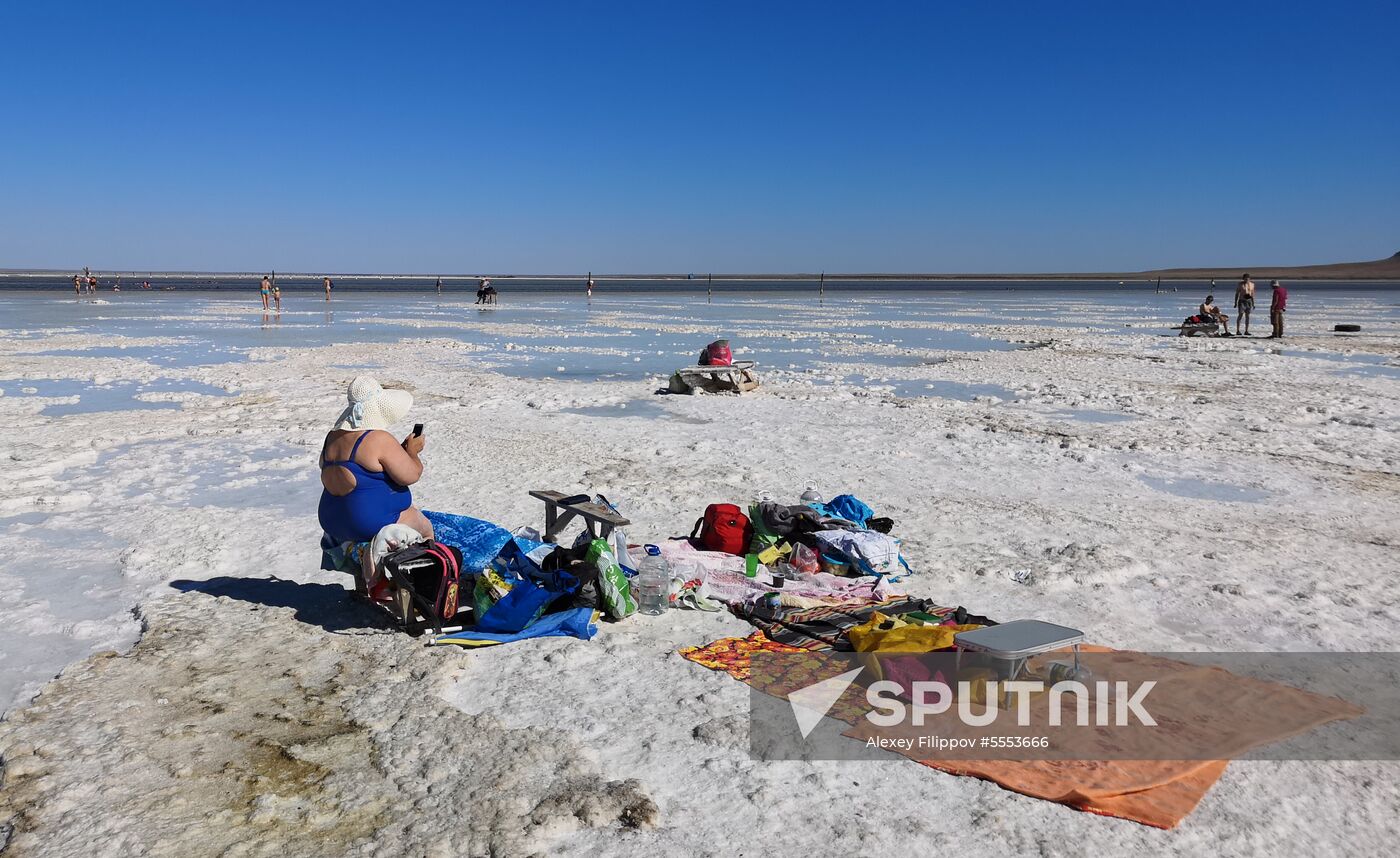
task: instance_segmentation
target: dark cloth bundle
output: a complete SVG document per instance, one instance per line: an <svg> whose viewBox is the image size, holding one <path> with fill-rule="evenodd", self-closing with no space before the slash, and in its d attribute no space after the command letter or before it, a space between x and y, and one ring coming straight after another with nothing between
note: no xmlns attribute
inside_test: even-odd
<svg viewBox="0 0 1400 858"><path fill-rule="evenodd" d="M805 505L785 505L772 502L762 502L757 505L758 513L766 530L774 536L787 537L815 531L823 528L823 518L818 512Z"/></svg>

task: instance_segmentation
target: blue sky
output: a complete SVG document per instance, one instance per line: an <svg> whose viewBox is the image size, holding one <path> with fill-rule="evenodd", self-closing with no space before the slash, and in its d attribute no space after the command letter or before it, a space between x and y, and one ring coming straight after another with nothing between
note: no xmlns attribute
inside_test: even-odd
<svg viewBox="0 0 1400 858"><path fill-rule="evenodd" d="M1298 264L1378 258L1400 250L1400 7L1393 3L949 3L579 2L554 3L8 3L0 7L0 266L380 272L1094 271L1202 264Z"/></svg>

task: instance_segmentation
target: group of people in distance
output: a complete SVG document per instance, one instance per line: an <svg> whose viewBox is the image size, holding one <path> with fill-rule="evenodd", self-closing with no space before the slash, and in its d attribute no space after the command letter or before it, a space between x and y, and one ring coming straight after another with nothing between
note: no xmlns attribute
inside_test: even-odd
<svg viewBox="0 0 1400 858"><path fill-rule="evenodd" d="M260 293L263 311L271 310L270 303L275 302L275 309L280 312L280 304L281 298L280 289L272 279L268 276L264 275L261 282L260 289Z"/></svg>
<svg viewBox="0 0 1400 858"><path fill-rule="evenodd" d="M280 289L272 275L264 275L261 280L260 293L263 310L281 310L281 296ZM487 277L479 277L476 304L497 304L498 292ZM334 284L330 276L323 276L324 301L330 302ZM435 284L437 294L442 294L442 278L438 277ZM80 281L79 277L75 275L74 281L76 290ZM148 282L142 288L149 288ZM95 289L95 277L92 281Z"/></svg>
<svg viewBox="0 0 1400 858"><path fill-rule="evenodd" d="M280 312L281 306L281 297L280 288L269 274L262 277L260 288L262 307L264 311L272 309ZM323 276L323 286L326 303L330 301L333 287L333 282L329 276Z"/></svg>
<svg viewBox="0 0 1400 858"><path fill-rule="evenodd" d="M76 295L80 297L84 294L94 295L98 291L99 283L98 277L85 268L83 274L75 274L72 279ZM121 292L121 275L116 275L112 285L112 291ZM143 280L140 287L143 291L151 289L149 280Z"/></svg>
<svg viewBox="0 0 1400 858"><path fill-rule="evenodd" d="M1234 305L1237 312L1235 335L1250 335L1250 319L1256 303L1255 292L1256 286L1249 274L1245 272L1236 288L1234 298ZM1270 284L1272 293L1270 312L1272 331L1268 338L1282 338L1284 331L1284 316L1287 300L1287 289L1275 278ZM1228 315L1224 314L1215 303L1214 294L1209 294L1197 310L1202 318L1213 318L1229 333ZM1212 279L1211 283L1212 291L1216 283Z"/></svg>
<svg viewBox="0 0 1400 858"><path fill-rule="evenodd" d="M496 304L498 293L494 286L491 286L489 278L481 277L478 282L477 299L475 304Z"/></svg>

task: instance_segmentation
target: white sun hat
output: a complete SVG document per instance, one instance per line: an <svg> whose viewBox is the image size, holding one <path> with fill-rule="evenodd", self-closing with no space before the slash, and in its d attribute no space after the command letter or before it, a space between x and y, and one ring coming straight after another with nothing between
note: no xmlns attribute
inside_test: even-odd
<svg viewBox="0 0 1400 858"><path fill-rule="evenodd" d="M375 378L361 375L355 378L348 387L348 405L337 420L334 429L339 430L368 429L385 430L406 416L412 404L412 395L407 391L395 389L385 390Z"/></svg>

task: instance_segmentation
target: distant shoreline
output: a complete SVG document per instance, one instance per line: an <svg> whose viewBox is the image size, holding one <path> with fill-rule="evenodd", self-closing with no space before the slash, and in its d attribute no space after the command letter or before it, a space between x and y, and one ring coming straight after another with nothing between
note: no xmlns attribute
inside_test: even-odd
<svg viewBox="0 0 1400 858"><path fill-rule="evenodd" d="M824 279L827 284L869 283L1087 283L1147 287L1159 281L1164 285L1214 280L1232 286L1238 274L1175 275L1158 277L1102 275L828 275ZM256 289L262 273L154 272L113 272L92 270L101 280L104 292L119 274L124 287L139 292L142 279L165 284L175 280L190 288L249 288ZM437 275L307 274L277 274L277 282L284 287L321 289L321 277L330 276L336 288L372 282L434 285ZM441 275L444 287L472 285L482 276L494 281L585 286L586 276L485 274L481 275ZM1254 280L1283 279L1311 282L1348 283L1380 283L1400 281L1400 274L1372 276L1322 276L1284 275L1260 268L1261 274L1250 272ZM688 279L683 276L609 275L594 274L594 285L644 283L690 286L703 289L708 280L703 277ZM714 285L820 283L819 275L723 275L710 278ZM0 289L31 286L30 282L6 283L10 280L53 281L52 288L71 288L72 272L0 271Z"/></svg>
<svg viewBox="0 0 1400 858"><path fill-rule="evenodd" d="M661 274L623 274L591 273L594 282L624 283L637 281L701 285L709 279L716 284L740 282L755 283L817 282L822 279L834 283L898 281L903 282L1052 282L1067 281L1090 282L1192 282L1214 279L1229 282L1248 271L1256 281L1276 278L1315 281L1358 282L1400 280L1400 252L1387 259L1365 262L1299 266L1255 266L1176 268L1129 272L1028 273L825 273L821 272L768 274L723 273ZM334 281L434 281L440 277L445 284L472 281L484 276L493 280L584 284L590 273L534 275L481 272L467 273L355 273L321 272L278 272L278 281L319 280L327 275ZM93 268L93 273L105 280L119 275L125 280L136 283L143 279L226 281L253 280L255 284L268 271L166 271ZM0 278L47 279L58 277L69 279L82 269L0 269Z"/></svg>
<svg viewBox="0 0 1400 858"><path fill-rule="evenodd" d="M711 288L702 280L595 276L594 298L627 295L715 296L800 295L837 297L887 293L988 292L1018 291L1029 296L1050 296L1074 292L1151 295L1157 293L1156 281L1140 278L1127 280L1050 278L963 279L829 278L823 291L815 278L786 277L744 278L715 278ZM150 276L151 290L140 289L141 278L123 276L121 292L113 292L113 278L100 276L99 294L106 296L165 296L179 294L223 295L257 301L259 276ZM335 276L335 296L386 294L434 295L435 278L416 277ZM584 282L573 278L491 277L504 296L584 296ZM0 294L74 298L71 282L57 276L18 277L0 273ZM1287 279L1287 284L1294 289L1400 292L1400 277L1379 279ZM1214 290L1227 298L1234 288L1234 279L1187 278L1170 280L1161 280L1160 295L1205 293ZM278 284L284 294L321 297L320 277L279 277ZM443 278L442 297L470 298L476 290L476 278Z"/></svg>

